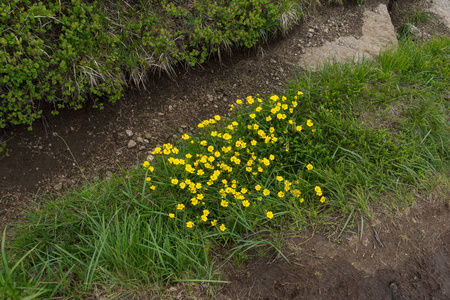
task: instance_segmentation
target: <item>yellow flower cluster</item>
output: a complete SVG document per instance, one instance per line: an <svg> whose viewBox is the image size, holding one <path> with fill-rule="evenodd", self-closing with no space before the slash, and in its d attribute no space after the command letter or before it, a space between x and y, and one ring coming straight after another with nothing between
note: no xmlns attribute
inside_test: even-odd
<svg viewBox="0 0 450 300"><path fill-rule="evenodd" d="M315 130L313 121L309 119L297 125L295 109L298 105L298 97L289 100L286 96L273 95L266 103L261 98L246 97L247 105L253 105L254 109L244 117L223 125L209 126L221 122L221 117L217 115L198 124L198 128L203 128L202 140L183 133L182 139L188 152L181 155L178 148L169 143L154 149L153 154L163 161L167 174L172 174L167 180L167 184L175 189L172 193L178 200L172 212L168 214L169 218L177 220L177 214L188 214L185 222L187 229L202 224L209 224L215 228L221 218L226 219L229 211L235 207L256 211L260 209L268 219L273 219L274 213L260 208L267 204L263 199L298 199L302 203L301 193L298 181L290 181L280 176L276 176L276 181L272 184L266 179L271 176L270 171L281 157L278 149L290 150L284 134L306 134ZM319 186L315 190L322 203L326 200ZM142 166L153 173L154 169L147 160ZM155 187L150 176L145 179L153 191ZM223 232L227 229L224 223L217 227ZM306 170L312 170L313 166L309 162L306 166ZM244 101L237 100L236 105L244 105ZM165 185L164 181L158 184ZM298 92L299 97L303 94Z"/></svg>

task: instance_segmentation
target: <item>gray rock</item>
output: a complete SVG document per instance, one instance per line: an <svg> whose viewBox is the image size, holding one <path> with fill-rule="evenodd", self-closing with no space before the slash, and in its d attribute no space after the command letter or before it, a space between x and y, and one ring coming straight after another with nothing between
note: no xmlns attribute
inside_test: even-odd
<svg viewBox="0 0 450 300"><path fill-rule="evenodd" d="M128 137L132 137L134 134L131 130L127 130L125 131Z"/></svg>
<svg viewBox="0 0 450 300"><path fill-rule="evenodd" d="M363 56L366 58L372 58L379 54L379 52L389 47L398 45L398 42L395 33L394 27L391 21L386 5L380 4L375 12L368 10L364 11L364 22L362 30L363 35L359 40L352 36L339 37L338 39L332 42L327 41L319 48L309 48L298 63L305 69L315 70L326 60L334 58L336 62L341 62L346 60L350 60L354 58L358 59ZM343 27L342 22L338 27Z"/></svg>
<svg viewBox="0 0 450 300"><path fill-rule="evenodd" d="M54 185L54 189L57 191L60 191L62 189L63 185L62 183L57 183L59 184Z"/></svg>
<svg viewBox="0 0 450 300"><path fill-rule="evenodd" d="M128 142L128 148L130 149L135 147L137 143L135 142L137 141L131 140Z"/></svg>

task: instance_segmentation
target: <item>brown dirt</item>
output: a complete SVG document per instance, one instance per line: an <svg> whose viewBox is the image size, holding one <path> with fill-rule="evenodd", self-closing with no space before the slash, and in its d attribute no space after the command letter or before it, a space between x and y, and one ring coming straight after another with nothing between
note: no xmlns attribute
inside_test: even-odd
<svg viewBox="0 0 450 300"><path fill-rule="evenodd" d="M24 127L14 127L0 133L0 141L7 141L8 156L0 156L0 225L2 229L11 221L20 221L20 215L49 193L61 193L77 186L81 181L109 176L144 160L155 146L180 137L182 133L192 131L197 123L216 114L227 115L230 105L240 98L258 94L264 96L279 92L298 70L287 63L289 57L300 55L305 47L313 47L340 36L361 34L361 18L364 7L348 4L343 7L337 6L325 7L307 18L284 39L280 37L246 52L235 53L230 57L222 57L222 63L215 58L203 66L187 72L180 71L175 81L163 77L148 83L146 91L136 90L128 92L126 96L115 104L106 104L103 111L87 108L77 112L65 111L57 116L48 116L35 123L31 133ZM264 258L247 262L244 267L238 269L228 266L224 276L232 283L215 292L218 299L390 299L389 283L394 282L398 285L399 299L450 299L449 206L448 191L437 191L433 197L419 200L413 209L394 216L381 215L371 221L372 225L366 225L361 242L356 235L345 236L340 243L331 242L324 233L303 232L304 238L287 239L283 252L288 256L290 264L278 257ZM404 12L424 2L394 1L391 11L394 25L398 28L402 23ZM420 28L430 34L444 30L441 23L433 22ZM190 299L189 293L179 292L175 285L173 295L180 299ZM207 297L206 288L197 285L197 298ZM381 0L366 1L365 6L388 2ZM374 239L374 229L378 234L383 246ZM137 145L129 149L128 142L133 139ZM131 137L127 135L126 130L134 132Z"/></svg>

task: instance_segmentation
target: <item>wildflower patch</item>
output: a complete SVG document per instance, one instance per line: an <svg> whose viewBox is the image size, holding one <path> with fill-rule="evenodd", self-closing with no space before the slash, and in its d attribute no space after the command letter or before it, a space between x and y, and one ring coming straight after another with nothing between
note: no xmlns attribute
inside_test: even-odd
<svg viewBox="0 0 450 300"><path fill-rule="evenodd" d="M280 201L291 201L299 205L308 205L312 203L326 205L322 189L317 183L316 172L321 172L313 167L314 158L307 155L309 152L290 151L292 141L303 141L305 146L312 141L318 126L310 119L305 119L298 110L298 101L302 101L302 91L291 97L273 95L267 101L257 97L248 96L246 101L237 100L237 106L241 106L231 122L218 116L198 123L198 136L184 135L176 146L168 143L153 150L155 158L154 167L147 160L142 164L146 171L144 183L153 200L165 202L164 208L172 208L168 211L163 211L172 222L179 222L189 229L204 227L219 230L223 232L231 228L237 229L237 216L246 218L255 224L276 218L277 213L286 213L281 210ZM291 177L287 178L283 169L288 167L297 171L285 173ZM149 177L157 178L153 181L148 181ZM238 107L232 106L231 111Z"/></svg>

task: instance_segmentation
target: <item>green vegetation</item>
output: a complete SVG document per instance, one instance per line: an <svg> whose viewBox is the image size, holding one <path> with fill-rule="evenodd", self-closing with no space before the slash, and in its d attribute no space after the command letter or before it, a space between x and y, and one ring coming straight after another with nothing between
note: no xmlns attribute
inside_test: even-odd
<svg viewBox="0 0 450 300"><path fill-rule="evenodd" d="M56 114L61 108L80 109L90 98L96 107L102 107L100 100L105 99L114 102L122 95L124 87L131 83L141 85L150 73L163 71L172 76L176 65L194 66L203 62L212 54L230 51L232 47L251 47L270 34L285 30L301 17L301 0L256 0L206 1L195 0L185 1L159 1L152 0L118 1L55 0L49 1L13 0L0 3L0 129L7 125L28 124L31 131L33 121L40 117L44 109Z"/></svg>
<svg viewBox="0 0 450 300"><path fill-rule="evenodd" d="M198 131L192 136L184 135L177 145L166 144L154 150L154 160L142 164L138 169L124 172L108 182L102 181L88 184L83 188L48 200L39 208L29 213L24 224L19 226L7 249L16 256L6 256L6 249L2 248L3 257L0 275L0 290L6 298L19 299L40 293L50 296L83 298L95 291L110 295L117 294L124 288L131 292L156 287L167 282L186 281L220 282L220 267L231 260L240 261L253 249L281 248L282 236L312 225L337 232L354 231L358 221L370 217L372 205L383 205L390 209L397 209L411 204L410 191L414 189L430 192L436 183L433 178L441 177L448 184L450 130L448 120L449 113L450 39L444 37L420 44L405 40L397 49L380 54L377 60L326 66L321 72L301 74L286 90L286 94L263 99L255 95L237 103L234 116L229 121L218 116L200 123Z"/></svg>

